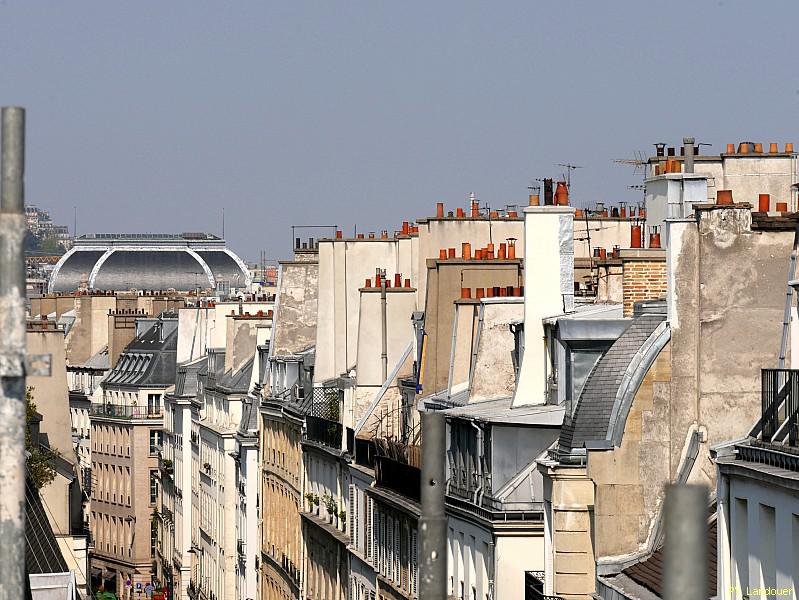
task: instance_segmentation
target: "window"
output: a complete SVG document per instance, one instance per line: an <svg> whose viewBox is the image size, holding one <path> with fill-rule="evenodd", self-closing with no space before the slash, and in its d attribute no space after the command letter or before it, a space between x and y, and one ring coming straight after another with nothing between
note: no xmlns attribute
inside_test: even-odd
<svg viewBox="0 0 799 600"><path fill-rule="evenodd" d="M149 452L151 456L157 454L162 442L162 432L159 430L150 430L149 435Z"/></svg>
<svg viewBox="0 0 799 600"><path fill-rule="evenodd" d="M148 415L156 415L160 414L161 410L161 394L148 394Z"/></svg>
<svg viewBox="0 0 799 600"><path fill-rule="evenodd" d="M154 506L157 502L158 494L158 479L155 470L150 471L150 504Z"/></svg>

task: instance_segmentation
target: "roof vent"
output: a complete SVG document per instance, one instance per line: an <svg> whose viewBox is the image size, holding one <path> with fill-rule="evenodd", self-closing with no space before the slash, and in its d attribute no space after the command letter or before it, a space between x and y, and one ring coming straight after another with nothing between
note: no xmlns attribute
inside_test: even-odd
<svg viewBox="0 0 799 600"><path fill-rule="evenodd" d="M659 299L655 300L644 300L635 302L633 306L633 317L638 317L644 315L654 314L659 315L667 315L667 307L665 299Z"/></svg>

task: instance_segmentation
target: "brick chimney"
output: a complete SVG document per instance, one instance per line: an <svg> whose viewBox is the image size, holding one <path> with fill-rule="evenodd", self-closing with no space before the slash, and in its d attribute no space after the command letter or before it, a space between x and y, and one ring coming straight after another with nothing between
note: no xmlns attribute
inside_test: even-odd
<svg viewBox="0 0 799 600"><path fill-rule="evenodd" d="M623 317L633 317L633 303L643 300L654 300L666 297L667 287L666 251L662 249L648 248L650 249L625 249L620 251L620 256L622 261Z"/></svg>

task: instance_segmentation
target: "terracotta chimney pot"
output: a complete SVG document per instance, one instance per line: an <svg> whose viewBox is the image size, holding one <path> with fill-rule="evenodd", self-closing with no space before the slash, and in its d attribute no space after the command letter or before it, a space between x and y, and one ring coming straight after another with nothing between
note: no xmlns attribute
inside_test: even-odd
<svg viewBox="0 0 799 600"><path fill-rule="evenodd" d="M718 190L717 194L716 205L730 205L734 204L732 190Z"/></svg>

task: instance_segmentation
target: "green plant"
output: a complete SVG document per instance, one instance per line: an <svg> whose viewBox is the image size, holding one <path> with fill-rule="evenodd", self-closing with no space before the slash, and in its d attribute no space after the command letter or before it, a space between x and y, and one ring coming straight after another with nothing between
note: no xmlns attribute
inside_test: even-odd
<svg viewBox="0 0 799 600"><path fill-rule="evenodd" d="M206 471L210 471L211 467L210 463L206 462L205 462L203 466L204 470Z"/></svg>
<svg viewBox="0 0 799 600"><path fill-rule="evenodd" d="M331 515L335 515L338 511L337 504L332 496L327 493L323 498L323 502L327 511Z"/></svg>
<svg viewBox="0 0 799 600"><path fill-rule="evenodd" d="M36 406L33 400L34 387L26 387L26 420L25 443L28 454L27 463L28 473L36 488L40 489L52 482L56 474L55 461L59 456L58 452L40 444L38 439L34 441L31 426L37 414Z"/></svg>
<svg viewBox="0 0 799 600"><path fill-rule="evenodd" d="M313 498L312 502L315 506L319 506L320 502L320 499L318 495L316 494L312 494Z"/></svg>
<svg viewBox="0 0 799 600"><path fill-rule="evenodd" d="M169 459L164 459L163 462L164 467L167 469L172 469L173 465L173 461Z"/></svg>
<svg viewBox="0 0 799 600"><path fill-rule="evenodd" d="M343 522L347 521L346 520L346 511L342 510L338 513L339 519Z"/></svg>

